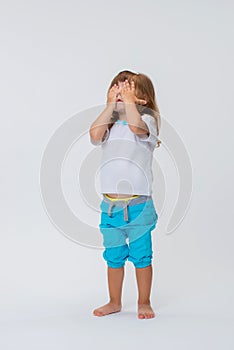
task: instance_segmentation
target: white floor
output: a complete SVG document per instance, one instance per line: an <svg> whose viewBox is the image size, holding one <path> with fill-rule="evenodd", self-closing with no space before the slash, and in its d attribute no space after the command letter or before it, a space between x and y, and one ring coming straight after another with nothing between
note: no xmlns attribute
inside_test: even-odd
<svg viewBox="0 0 234 350"><path fill-rule="evenodd" d="M21 291L19 295L14 291L15 298L1 299L0 348L4 350L40 350L90 349L94 348L107 349L133 348L138 349L153 347L160 349L219 349L232 350L234 345L233 332L234 327L233 308L231 301L233 293L231 287L228 291L228 282L229 276L222 273L222 283L205 281L202 276L197 287L186 283L182 286L163 290L164 283L160 284L160 273L155 277L152 292L152 303L157 316L152 320L138 320L136 312L136 292L134 286L134 276L132 266L127 263L123 293L123 312L101 317L92 316L92 310L107 301L107 290L103 283L105 278L95 285L95 281L82 281L88 285L74 283L73 289L68 285L57 290L48 288L37 292L35 287L32 283L31 289ZM57 281L53 284L56 288ZM220 276L216 277L221 281ZM86 287L90 284L90 288Z"/></svg>

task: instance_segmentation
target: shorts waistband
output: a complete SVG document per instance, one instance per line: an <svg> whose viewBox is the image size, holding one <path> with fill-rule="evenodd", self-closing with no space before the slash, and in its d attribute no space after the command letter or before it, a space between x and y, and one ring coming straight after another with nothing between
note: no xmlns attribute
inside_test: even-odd
<svg viewBox="0 0 234 350"><path fill-rule="evenodd" d="M114 206L119 206L124 208L124 220L127 221L128 221L128 211L127 207L133 205L145 202L153 198L152 197L151 195L136 195L131 197L125 198L110 198L108 195L104 194L103 195L103 200L109 205L108 210L108 215L111 216L111 211Z"/></svg>

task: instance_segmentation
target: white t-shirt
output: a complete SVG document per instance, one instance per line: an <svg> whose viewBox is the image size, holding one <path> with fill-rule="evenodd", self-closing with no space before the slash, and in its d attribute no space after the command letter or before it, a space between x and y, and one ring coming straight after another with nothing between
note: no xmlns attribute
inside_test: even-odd
<svg viewBox="0 0 234 350"><path fill-rule="evenodd" d="M95 146L102 145L102 155L100 169L100 177L101 193L111 193L139 195L152 195L152 184L153 180L152 165L153 152L155 148L158 139L157 134L156 120L150 115L144 113L141 117L146 124L149 130L149 137L146 133L137 135L130 130L127 121L117 120L110 130L108 127L102 141L96 142L90 138L90 142Z"/></svg>

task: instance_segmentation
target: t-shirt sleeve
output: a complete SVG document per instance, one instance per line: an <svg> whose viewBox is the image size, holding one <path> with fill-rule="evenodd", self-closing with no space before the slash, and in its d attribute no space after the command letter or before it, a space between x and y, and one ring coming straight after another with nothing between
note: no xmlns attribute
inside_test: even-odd
<svg viewBox="0 0 234 350"><path fill-rule="evenodd" d="M156 122L155 118L150 115L144 114L141 117L142 119L146 124L148 128L149 132L149 136L148 137L147 133L143 134L136 134L136 136L138 140L152 143L156 144L158 140L157 133L157 129Z"/></svg>
<svg viewBox="0 0 234 350"><path fill-rule="evenodd" d="M94 141L90 136L90 140L91 144L95 145L96 146L104 144L107 140L109 136L110 132L109 128L107 128L104 135L102 140L98 141Z"/></svg>

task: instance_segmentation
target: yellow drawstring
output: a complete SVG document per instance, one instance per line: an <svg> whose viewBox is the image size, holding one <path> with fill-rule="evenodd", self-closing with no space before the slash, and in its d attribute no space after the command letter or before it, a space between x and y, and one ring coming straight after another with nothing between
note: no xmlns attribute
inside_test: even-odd
<svg viewBox="0 0 234 350"><path fill-rule="evenodd" d="M120 201L125 200L126 200L126 201L130 199L138 197L140 195L135 195L130 197L124 198L112 198L106 194L104 194L106 197L112 201L122 200Z"/></svg>

